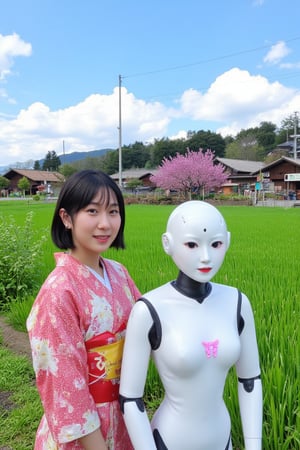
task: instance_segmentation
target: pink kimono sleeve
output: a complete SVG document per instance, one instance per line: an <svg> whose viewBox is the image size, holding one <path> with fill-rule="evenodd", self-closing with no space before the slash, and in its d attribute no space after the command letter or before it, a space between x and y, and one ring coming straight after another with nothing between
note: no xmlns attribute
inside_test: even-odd
<svg viewBox="0 0 300 450"><path fill-rule="evenodd" d="M94 401L89 391L86 349L84 344L83 331L80 326L80 315L71 289L52 286L48 284L43 286L33 307L27 323L32 350L33 364L36 375L37 387L40 395L50 431L57 442L63 443L75 440L99 428L99 418Z"/></svg>

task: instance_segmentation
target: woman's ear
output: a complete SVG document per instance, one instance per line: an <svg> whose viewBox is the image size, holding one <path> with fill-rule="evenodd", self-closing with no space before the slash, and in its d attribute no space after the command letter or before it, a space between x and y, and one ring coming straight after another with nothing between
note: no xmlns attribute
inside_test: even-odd
<svg viewBox="0 0 300 450"><path fill-rule="evenodd" d="M70 216L64 208L61 208L59 211L59 215L66 229L71 229L72 227L72 221Z"/></svg>
<svg viewBox="0 0 300 450"><path fill-rule="evenodd" d="M172 247L173 247L172 243L172 237L170 233L167 232L162 235L162 243L164 250L166 254L171 255L173 250Z"/></svg>

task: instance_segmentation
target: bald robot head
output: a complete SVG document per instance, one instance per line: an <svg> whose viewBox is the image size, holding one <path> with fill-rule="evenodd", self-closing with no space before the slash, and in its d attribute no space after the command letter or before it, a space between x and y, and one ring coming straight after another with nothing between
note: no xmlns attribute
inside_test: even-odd
<svg viewBox="0 0 300 450"><path fill-rule="evenodd" d="M179 269L195 280L203 282L208 281L217 272L223 261L230 242L230 234L227 230L226 222L220 212L213 206L205 202L199 201L188 201L176 207L169 217L167 224L167 229L162 238L163 247L166 253L171 256L173 260Z"/></svg>

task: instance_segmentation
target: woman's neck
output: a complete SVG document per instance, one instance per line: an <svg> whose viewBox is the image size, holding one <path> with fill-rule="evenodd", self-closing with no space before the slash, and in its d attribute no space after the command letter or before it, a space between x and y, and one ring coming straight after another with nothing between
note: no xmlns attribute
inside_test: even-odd
<svg viewBox="0 0 300 450"><path fill-rule="evenodd" d="M172 282L173 287L181 293L186 296L194 299L200 303L202 303L206 297L210 294L212 287L210 283L204 283L198 282L190 278L182 272L180 271L176 280Z"/></svg>
<svg viewBox="0 0 300 450"><path fill-rule="evenodd" d="M74 249L72 249L69 253L83 264L89 267L95 271L97 273L103 277L103 270L102 266L101 257L98 255L92 255L92 257L87 257L84 253L84 255Z"/></svg>

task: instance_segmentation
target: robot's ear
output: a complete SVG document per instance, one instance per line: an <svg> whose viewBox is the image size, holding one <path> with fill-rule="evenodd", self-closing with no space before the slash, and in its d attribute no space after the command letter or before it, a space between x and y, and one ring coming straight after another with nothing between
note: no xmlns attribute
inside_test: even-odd
<svg viewBox="0 0 300 450"><path fill-rule="evenodd" d="M230 245L231 235L231 234L228 230L227 235L227 248L226 251L229 247Z"/></svg>
<svg viewBox="0 0 300 450"><path fill-rule="evenodd" d="M162 243L164 250L167 253L165 254L171 255L172 253L172 246L173 248L172 241L172 235L171 237L170 233L167 232L162 235Z"/></svg>

